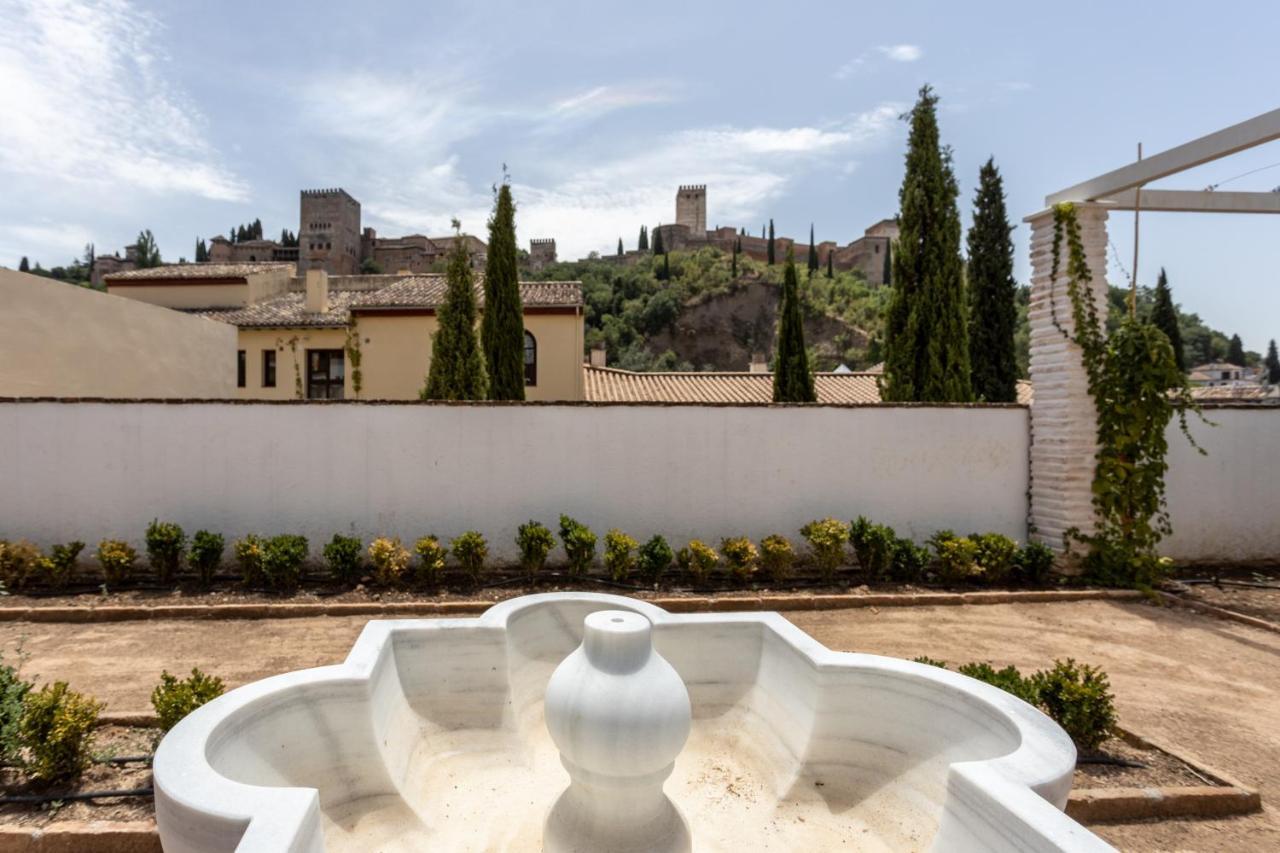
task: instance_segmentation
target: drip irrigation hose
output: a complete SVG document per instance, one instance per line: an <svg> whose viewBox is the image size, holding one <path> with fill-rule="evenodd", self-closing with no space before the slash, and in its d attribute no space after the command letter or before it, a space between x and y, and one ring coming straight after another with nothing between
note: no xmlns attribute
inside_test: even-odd
<svg viewBox="0 0 1280 853"><path fill-rule="evenodd" d="M1280 590L1280 584L1273 584L1250 581L1223 579L1201 578L1195 578L1191 579L1178 579L1178 582L1189 585L1206 585L1223 586L1223 585L1263 589Z"/></svg>
<svg viewBox="0 0 1280 853"><path fill-rule="evenodd" d="M18 804L35 805L60 802L78 801L111 798L140 797L149 797L154 796L154 789L149 787L124 790L119 790L76 792L60 794L26 795L10 795L0 796L0 805L13 805Z"/></svg>
<svg viewBox="0 0 1280 853"><path fill-rule="evenodd" d="M1077 757L1077 765L1089 764L1092 765L1109 765L1129 768L1146 769L1151 765L1141 762L1119 757L1104 755L1085 755Z"/></svg>

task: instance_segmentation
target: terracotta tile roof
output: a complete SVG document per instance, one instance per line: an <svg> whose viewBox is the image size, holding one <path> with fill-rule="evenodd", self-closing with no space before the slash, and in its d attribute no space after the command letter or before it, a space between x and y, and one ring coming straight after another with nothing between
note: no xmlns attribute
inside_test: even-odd
<svg viewBox="0 0 1280 853"><path fill-rule="evenodd" d="M772 401L772 374L739 372L661 372L643 373L584 365L585 400L596 402L713 403L764 404ZM881 402L875 373L815 373L815 388L819 404L865 404ZM1030 382L1018 382L1018 403L1029 404L1032 396Z"/></svg>
<svg viewBox="0 0 1280 853"><path fill-rule="evenodd" d="M293 264L283 263L251 262L247 263L200 263L165 265L150 268L136 269L104 276L106 282L154 279L159 280L229 278L242 277L250 274L285 268L292 268Z"/></svg>
<svg viewBox="0 0 1280 853"><path fill-rule="evenodd" d="M1191 397L1198 402L1252 402L1280 404L1280 386L1238 383L1227 385L1195 387L1191 389Z"/></svg>
<svg viewBox="0 0 1280 853"><path fill-rule="evenodd" d="M349 322L352 309L371 308L437 308L443 301L445 294L445 280L443 275L421 275L403 278L377 290L331 289L329 293L329 311L319 314L305 311L305 290L294 290L242 308L228 309L188 309L191 313L243 327L343 327ZM522 301L526 307L573 307L582 305L581 285L577 282L521 282ZM478 303L483 304L483 290L481 282L476 287Z"/></svg>

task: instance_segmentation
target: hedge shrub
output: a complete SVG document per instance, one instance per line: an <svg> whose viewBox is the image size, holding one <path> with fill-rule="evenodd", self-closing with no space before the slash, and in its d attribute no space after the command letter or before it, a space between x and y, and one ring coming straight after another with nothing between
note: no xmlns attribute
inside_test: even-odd
<svg viewBox="0 0 1280 853"><path fill-rule="evenodd" d="M197 708L224 693L224 685L220 678L207 675L197 668L193 668L189 677L185 679L179 679L163 670L160 683L155 687L151 696L151 703L156 712L161 730L166 732Z"/></svg>
<svg viewBox="0 0 1280 853"><path fill-rule="evenodd" d="M1030 542L1020 549L1015 560L1017 573L1020 579L1027 583L1039 585L1047 582L1052 570L1055 558L1054 552L1048 545L1038 542Z"/></svg>
<svg viewBox="0 0 1280 853"><path fill-rule="evenodd" d="M20 724L24 709L24 700L34 686L21 678L16 668L6 664L0 664L0 761L11 763L19 761L22 744L20 736Z"/></svg>
<svg viewBox="0 0 1280 853"><path fill-rule="evenodd" d="M381 537L373 540L368 548L368 556L373 569L375 581L381 586L392 587L399 585L403 580L408 569L411 558L409 551L403 547L400 539L393 537Z"/></svg>
<svg viewBox="0 0 1280 853"><path fill-rule="evenodd" d="M301 535L281 534L267 540L262 548L261 569L267 585L276 592L290 592L296 590L301 583L303 564L308 554L308 540Z"/></svg>
<svg viewBox="0 0 1280 853"><path fill-rule="evenodd" d="M6 590L21 590L32 577L42 570L44 558L39 548L27 540L12 541L0 540L0 582Z"/></svg>
<svg viewBox="0 0 1280 853"><path fill-rule="evenodd" d="M587 526L566 515L561 514L559 521L559 535L568 559L571 574L581 575L586 573L594 560L597 537Z"/></svg>
<svg viewBox="0 0 1280 853"><path fill-rule="evenodd" d="M845 561L845 546L849 539L849 525L832 518L811 521L802 527L800 532L809 544L811 557L823 579L829 581L833 579L837 570Z"/></svg>
<svg viewBox="0 0 1280 853"><path fill-rule="evenodd" d="M359 582L363 574L363 547L360 538L335 533L330 541L323 546L322 555L329 573L341 584L350 586Z"/></svg>
<svg viewBox="0 0 1280 853"><path fill-rule="evenodd" d="M226 541L222 535L201 529L192 536L187 558L189 566L197 572L200 583L205 586L210 585L221 563Z"/></svg>
<svg viewBox="0 0 1280 853"><path fill-rule="evenodd" d="M1018 545L1011 539L1001 534L992 532L980 534L976 533L970 535L976 550L975 557L979 575L984 581L994 584L1002 583L1009 577L1018 554Z"/></svg>
<svg viewBox="0 0 1280 853"><path fill-rule="evenodd" d="M707 583L719 561L719 554L711 547L699 540L693 539L677 553L676 561L680 568L686 572L698 583Z"/></svg>
<svg viewBox="0 0 1280 853"><path fill-rule="evenodd" d="M759 551L749 538L745 537L722 538L720 551L731 574L735 580L746 583L754 575L758 568L759 560Z"/></svg>
<svg viewBox="0 0 1280 853"><path fill-rule="evenodd" d="M872 577L880 579L888 579L892 576L896 542L896 535L892 528L886 525L871 523L864 515L859 517L850 523L849 540L860 567Z"/></svg>
<svg viewBox="0 0 1280 853"><path fill-rule="evenodd" d="M63 589L68 586L74 576L78 558L85 546L84 542L76 540L66 543L52 545L48 558L43 561L43 565L49 584L56 589Z"/></svg>
<svg viewBox="0 0 1280 853"><path fill-rule="evenodd" d="M234 543L233 552L239 568L242 580L245 586L252 587L262 586L265 582L265 575L262 563L264 555L266 541L257 534L248 534Z"/></svg>
<svg viewBox="0 0 1280 853"><path fill-rule="evenodd" d="M488 551L486 539L477 531L467 531L452 540L449 547L453 555L473 583L478 581L482 575L484 566Z"/></svg>
<svg viewBox="0 0 1280 853"><path fill-rule="evenodd" d="M517 528L516 543L520 552L521 567L532 577L544 569L549 552L555 547L555 540L551 531L544 525L532 519Z"/></svg>
<svg viewBox="0 0 1280 853"><path fill-rule="evenodd" d="M670 546L662 535L654 535L638 549L638 566L643 576L652 582L656 582L669 568L674 558L674 554Z"/></svg>
<svg viewBox="0 0 1280 853"><path fill-rule="evenodd" d="M997 671L987 662L974 662L959 667L957 672L997 687L1033 705L1038 704L1038 691L1033 679L1024 677L1017 668L1011 665Z"/></svg>
<svg viewBox="0 0 1280 853"><path fill-rule="evenodd" d="M1039 702L1050 716L1064 729L1082 752L1094 752L1113 732L1117 719L1114 701L1106 674L1097 667L1076 663L1072 658L1055 661L1052 670L1038 672L1031 677Z"/></svg>
<svg viewBox="0 0 1280 853"><path fill-rule="evenodd" d="M186 539L182 527L173 522L161 522L156 518L146 528L145 543L149 564L160 584L170 584L177 574L185 547Z"/></svg>
<svg viewBox="0 0 1280 853"><path fill-rule="evenodd" d="M790 578L792 574L796 556L792 543L785 537L779 534L772 534L763 538L760 543L761 561L764 571L773 582L781 582Z"/></svg>
<svg viewBox="0 0 1280 853"><path fill-rule="evenodd" d="M917 582L923 580L930 561L930 553L927 548L915 545L913 541L907 538L895 537L891 565L891 578L896 581L910 583Z"/></svg>
<svg viewBox="0 0 1280 853"><path fill-rule="evenodd" d="M102 571L105 587L115 586L129 579L132 575L137 558L137 552L128 543L121 540L104 539L99 544L96 556Z"/></svg>
<svg viewBox="0 0 1280 853"><path fill-rule="evenodd" d="M936 532L930 540L937 556L939 576L946 581L953 582L968 581L980 572L977 562L977 545L969 538L956 535L953 531L944 529Z"/></svg>
<svg viewBox="0 0 1280 853"><path fill-rule="evenodd" d="M638 541L621 530L614 528L608 531L605 536L604 559L606 569L612 579L616 582L623 582L630 578L634 572L637 564L636 551L639 546Z"/></svg>
<svg viewBox="0 0 1280 853"><path fill-rule="evenodd" d="M431 585L438 583L440 576L444 569L447 555L447 550L433 534L419 538L415 543L414 550L419 559L416 577L421 582Z"/></svg>
<svg viewBox="0 0 1280 853"><path fill-rule="evenodd" d="M20 738L27 754L26 771L31 778L45 782L65 782L76 779L90 764L94 728L103 705L87 696L70 690L66 682L59 681L26 695L19 724Z"/></svg>

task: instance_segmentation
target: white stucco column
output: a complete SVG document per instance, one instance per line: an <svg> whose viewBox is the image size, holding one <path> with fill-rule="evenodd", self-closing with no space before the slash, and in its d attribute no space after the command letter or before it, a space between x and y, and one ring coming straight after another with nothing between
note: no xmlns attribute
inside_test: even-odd
<svg viewBox="0 0 1280 853"><path fill-rule="evenodd" d="M1035 394L1031 408L1030 491L1030 522L1033 538L1063 552L1063 534L1073 526L1086 533L1094 530L1091 488L1096 454L1096 415L1079 347L1062 334L1074 332L1066 275L1068 251L1064 237L1058 279L1052 283L1053 210L1045 210L1023 220L1031 225L1030 374ZM1092 279L1090 288L1104 324L1107 312L1107 286L1105 277L1108 241L1106 227L1107 209L1095 204L1076 204L1081 237Z"/></svg>

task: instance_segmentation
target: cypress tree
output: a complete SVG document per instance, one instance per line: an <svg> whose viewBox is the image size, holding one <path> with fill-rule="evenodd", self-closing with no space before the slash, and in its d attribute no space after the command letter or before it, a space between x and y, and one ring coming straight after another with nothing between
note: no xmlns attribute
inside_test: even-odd
<svg viewBox="0 0 1280 853"><path fill-rule="evenodd" d="M739 247L736 243L733 249L732 254L731 277L736 279L738 275L738 259Z"/></svg>
<svg viewBox="0 0 1280 853"><path fill-rule="evenodd" d="M900 191L900 236L893 254L894 290L886 317L884 393L885 401L964 402L972 399L970 380L962 261L960 253L961 224L956 202L958 189L952 169L950 150L940 145L936 114L937 97L928 85L921 88L918 101L905 117L910 123L905 175Z"/></svg>
<svg viewBox="0 0 1280 853"><path fill-rule="evenodd" d="M617 256L621 258L624 254L623 240L620 236L618 240L617 251Z"/></svg>
<svg viewBox="0 0 1280 853"><path fill-rule="evenodd" d="M159 267L162 263L161 254L151 230L147 229L139 233L136 243L137 268L148 268Z"/></svg>
<svg viewBox="0 0 1280 853"><path fill-rule="evenodd" d="M794 252L789 249L787 254L778 323L776 361L773 379L773 401L793 403L816 402L813 379L804 340L802 319L798 289L798 277L794 260Z"/></svg>
<svg viewBox="0 0 1280 853"><path fill-rule="evenodd" d="M664 254L666 252L660 225L655 231L652 243L652 250L654 255Z"/></svg>
<svg viewBox="0 0 1280 853"><path fill-rule="evenodd" d="M24 255L20 260L18 271L26 273L30 271L30 266L28 258Z"/></svg>
<svg viewBox="0 0 1280 853"><path fill-rule="evenodd" d="M648 251L649 245L647 226L641 225L638 241L638 250L642 252Z"/></svg>
<svg viewBox="0 0 1280 853"><path fill-rule="evenodd" d="M776 260L775 255L775 241L774 224L771 218L768 225L767 252L767 264L774 265Z"/></svg>
<svg viewBox="0 0 1280 853"><path fill-rule="evenodd" d="M1245 366L1245 358L1242 341L1238 334L1233 334L1230 340L1227 354L1226 361L1234 365L1241 366Z"/></svg>
<svg viewBox="0 0 1280 853"><path fill-rule="evenodd" d="M1186 367L1177 312L1172 297L1165 269L1161 268L1158 279L1151 311L1150 322L1166 334L1173 348L1176 363L1179 371L1185 373Z"/></svg>
<svg viewBox="0 0 1280 853"><path fill-rule="evenodd" d="M814 227L811 222L810 240L808 254L808 270L811 275L819 269L819 263L817 251L815 246Z"/></svg>
<svg viewBox="0 0 1280 853"><path fill-rule="evenodd" d="M255 219L252 226L253 239L259 240L263 239L263 227L260 219L256 218Z"/></svg>
<svg viewBox="0 0 1280 853"><path fill-rule="evenodd" d="M457 237L449 254L446 275L447 288L445 299L437 314L438 328L432 342L432 356L426 383L419 397L429 400L481 400L485 398L487 383L484 360L475 330L477 308L470 259L458 222L453 220Z"/></svg>
<svg viewBox="0 0 1280 853"><path fill-rule="evenodd" d="M1014 335L1017 323L1016 286L1013 276L1013 246L1001 176L992 157L982 166L974 203L973 222L968 234L968 256L970 378L974 397L987 402L1016 402L1017 367Z"/></svg>
<svg viewBox="0 0 1280 853"><path fill-rule="evenodd" d="M833 279L834 275L833 264L833 251L828 251L826 277L829 279Z"/></svg>
<svg viewBox="0 0 1280 853"><path fill-rule="evenodd" d="M669 253L665 252L663 254L663 265L661 278L665 281L669 281L670 277Z"/></svg>
<svg viewBox="0 0 1280 853"><path fill-rule="evenodd" d="M517 247L514 221L515 207L509 184L504 182L498 190L494 211L489 220L489 245L486 259L484 287L485 303L482 315L481 334L488 379L488 398L494 400L525 400L525 391L523 355L524 341L523 310L518 278Z"/></svg>
<svg viewBox="0 0 1280 853"><path fill-rule="evenodd" d="M234 243L236 242L237 234L236 228L232 227L229 232L229 242Z"/></svg>
<svg viewBox="0 0 1280 853"><path fill-rule="evenodd" d="M1276 340L1272 339L1269 344L1266 356L1264 363L1266 368L1266 381L1270 384L1280 384L1280 354L1278 354Z"/></svg>

